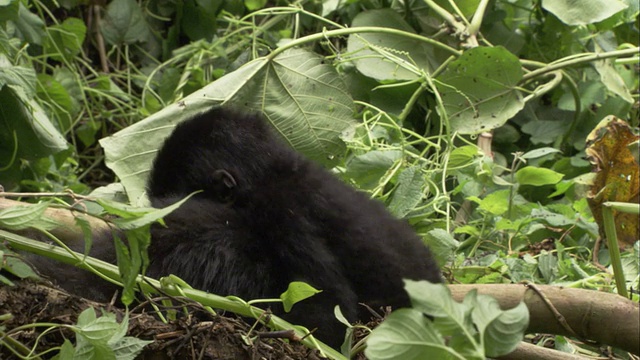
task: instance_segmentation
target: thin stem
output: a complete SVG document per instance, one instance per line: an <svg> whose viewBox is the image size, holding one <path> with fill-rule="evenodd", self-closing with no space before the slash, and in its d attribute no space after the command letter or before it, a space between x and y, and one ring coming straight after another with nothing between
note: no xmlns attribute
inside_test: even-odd
<svg viewBox="0 0 640 360"><path fill-rule="evenodd" d="M331 30L325 31L300 38L290 42L283 46L276 49L266 57L269 61L273 59L281 53L287 50L310 42L314 42L325 38L364 33L381 33L397 35L423 42L451 53L452 55L460 56L462 52L446 45L442 43L420 35L396 29L379 27L353 27L355 28L350 28Z"/></svg>
<svg viewBox="0 0 640 360"><path fill-rule="evenodd" d="M630 49L618 50L609 52L586 54L580 57L572 56L569 60L562 59L524 75L520 82L526 82L533 78L534 78L552 71L580 64L587 63L608 58L614 58L635 55L640 51L640 47Z"/></svg>

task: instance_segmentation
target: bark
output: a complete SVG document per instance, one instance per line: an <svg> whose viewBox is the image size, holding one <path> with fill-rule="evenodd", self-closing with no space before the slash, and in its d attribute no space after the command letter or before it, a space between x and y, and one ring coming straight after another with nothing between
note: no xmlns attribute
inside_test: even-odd
<svg viewBox="0 0 640 360"><path fill-rule="evenodd" d="M517 305L520 301L524 301L530 311L530 323L528 329L528 333L544 333L571 336L594 341L616 347L635 354L640 354L640 311L639 304L615 294L590 290L566 288L548 285L536 285L532 287L540 289L540 295L530 286L518 284L484 284L480 285L450 285L454 299L461 301L466 293L473 289L477 289L480 294L490 295L497 299L503 309L511 308Z"/></svg>
<svg viewBox="0 0 640 360"><path fill-rule="evenodd" d="M507 355L497 358L500 360L520 360L524 359L547 360L590 360L594 358L590 357L587 357L554 350L540 346L538 346L528 343L522 342L515 351Z"/></svg>

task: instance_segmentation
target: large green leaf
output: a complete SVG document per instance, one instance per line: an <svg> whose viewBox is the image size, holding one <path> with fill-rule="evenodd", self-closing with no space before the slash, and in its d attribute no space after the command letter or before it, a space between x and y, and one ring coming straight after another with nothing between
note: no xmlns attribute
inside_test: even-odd
<svg viewBox="0 0 640 360"><path fill-rule="evenodd" d="M51 122L37 102L30 95L35 79L33 72L18 70L23 68L15 66L8 68L4 68L0 65L0 118L0 163L5 164L15 163L14 155L20 158L32 160L57 153L68 148L68 144L64 138ZM16 81L12 81L18 78L11 78L11 73L17 77L19 73L29 76Z"/></svg>
<svg viewBox="0 0 640 360"><path fill-rule="evenodd" d="M387 317L384 322L377 327L368 338L365 354L370 360L395 359L411 360L416 359L454 359L452 352L448 351L443 339L435 330L431 322L419 311L411 309L399 309Z"/></svg>
<svg viewBox="0 0 640 360"><path fill-rule="evenodd" d="M516 86L522 77L522 71L520 63L517 57L504 48L500 47L478 47L465 52L459 59L452 62L446 71L438 78L437 87L442 97L446 113L448 117L451 130L464 134L474 134L500 127L524 107L524 103Z"/></svg>
<svg viewBox="0 0 640 360"><path fill-rule="evenodd" d="M44 111L35 99L36 78L34 69L22 66L14 66L4 54L0 54L0 163L3 167L8 164L19 165L16 161L17 158L32 160L57 153L68 148L68 144L60 132L51 122Z"/></svg>
<svg viewBox="0 0 640 360"><path fill-rule="evenodd" d="M176 103L149 117L109 137L99 140L105 151L107 164L121 180L131 201L135 204L143 203L146 179L156 152L163 141L171 132L176 124L216 105L226 104L250 112L261 112L291 146L314 160L329 165L335 164L344 151L344 145L339 138L340 133L355 123L352 117L352 100L343 83L332 66L323 63L322 58L307 51L297 49L285 52L274 59L264 58L257 59Z"/></svg>
<svg viewBox="0 0 640 360"><path fill-rule="evenodd" d="M348 161L345 176L351 179L360 187L366 189L370 189L374 188L380 183L380 179L386 174L396 161L402 159L403 152L399 150L373 150L361 155L355 156Z"/></svg>
<svg viewBox="0 0 640 360"><path fill-rule="evenodd" d="M347 48L348 52L355 57L356 68L363 74L377 80L404 80L417 78L419 74L404 67L420 69L430 73L434 67L435 61L433 57L434 50L432 45L399 35L384 33L364 33L349 35ZM352 27L373 26L396 29L411 33L416 33L399 14L391 9L378 9L359 13L352 22Z"/></svg>
<svg viewBox="0 0 640 360"><path fill-rule="evenodd" d="M539 168L531 166L528 166L521 169L516 172L516 180L522 185L531 185L535 186L552 185L558 183L565 176L550 169L544 168Z"/></svg>
<svg viewBox="0 0 640 360"><path fill-rule="evenodd" d="M469 296L465 297L465 301L469 306L473 307L472 316L473 321L480 334L483 334L484 347L486 351L486 355L490 357L496 357L510 353L515 349L522 339L522 335L527 329L529 322L529 312L527 306L522 302L513 308L508 310L501 310L500 306L497 300L492 297L472 292Z"/></svg>
<svg viewBox="0 0 640 360"><path fill-rule="evenodd" d="M475 290L468 293L462 303L454 301L448 288L442 284L435 284L425 281L405 280L405 285L414 309L395 311L380 327L387 324L379 336L383 334L391 338L387 343L402 345L391 347L399 358L420 358L441 359L456 354L456 358L475 359L483 359L488 355L494 357L509 353L520 343L529 321L529 313L526 305L522 302L510 310L501 310L496 300L486 295L478 295ZM438 354L437 340L444 336L448 338L448 354ZM413 316L415 312L431 315L433 321L416 322ZM404 323L388 322L397 312L402 312ZM382 354L394 354L390 351ZM377 328L371 336L376 334ZM377 358L391 358L381 356Z"/></svg>
<svg viewBox="0 0 640 360"><path fill-rule="evenodd" d="M595 62L594 66L597 72L599 73L602 84L604 84L608 90L622 98L625 102L633 103L634 100L619 72L615 67L615 62L611 59L606 59Z"/></svg>
<svg viewBox="0 0 640 360"><path fill-rule="evenodd" d="M113 45L132 44L138 42L145 42L152 36L151 31L139 5L133 0L114 0L108 4L106 14L100 29L105 39L109 44Z"/></svg>
<svg viewBox="0 0 640 360"><path fill-rule="evenodd" d="M14 28L17 36L32 44L41 44L43 37L45 34L44 30L45 24L37 15L29 11L24 2L20 1L6 1L6 0L0 3L0 28L6 28L11 32ZM11 21L12 26L4 26L9 21Z"/></svg>
<svg viewBox="0 0 640 360"><path fill-rule="evenodd" d="M602 21L623 10L629 6L618 0L591 0L587 1L581 0L542 0L542 7L553 14L566 24L571 25L584 25Z"/></svg>

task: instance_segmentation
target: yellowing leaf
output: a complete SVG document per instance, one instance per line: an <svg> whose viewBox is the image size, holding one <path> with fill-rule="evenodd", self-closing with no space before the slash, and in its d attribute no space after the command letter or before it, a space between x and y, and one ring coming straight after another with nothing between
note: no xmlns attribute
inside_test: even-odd
<svg viewBox="0 0 640 360"><path fill-rule="evenodd" d="M588 135L586 153L591 163L596 176L588 198L589 205L604 238L602 218L602 203L609 201L626 202L638 204L639 200L639 165L628 146L630 143L637 142L640 137L634 134L626 122L612 116L608 116L600 122L596 128ZM617 235L620 247L627 247L633 245L640 237L640 223L637 215L614 211Z"/></svg>

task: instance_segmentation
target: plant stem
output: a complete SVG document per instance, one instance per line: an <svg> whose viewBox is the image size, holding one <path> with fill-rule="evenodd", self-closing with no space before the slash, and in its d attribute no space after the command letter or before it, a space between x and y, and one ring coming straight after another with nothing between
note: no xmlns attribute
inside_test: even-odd
<svg viewBox="0 0 640 360"><path fill-rule="evenodd" d="M397 35L426 43L451 53L452 55L460 56L462 52L435 40L416 34L396 29L380 27L355 27L353 28L348 28L324 31L320 33L309 35L292 41L283 46L276 49L266 57L269 61L273 59L281 53L287 50L310 42L314 42L326 38L353 34L368 33L381 33Z"/></svg>
<svg viewBox="0 0 640 360"><path fill-rule="evenodd" d="M561 59L548 65L524 75L520 82L523 83L531 79L552 71L575 65L591 62L608 58L614 58L626 56L635 55L640 51L640 47L630 49L618 50L609 52L585 54L579 57L573 56L569 58Z"/></svg>
<svg viewBox="0 0 640 360"><path fill-rule="evenodd" d="M602 218L605 230L607 245L610 254L612 269L613 267L614 277L618 294L628 299L628 291L627 293L625 278L621 263L620 251L618 245L618 241L616 231L615 220L613 215L613 211L611 207L611 203L606 202L602 204L602 212L603 218Z"/></svg>

